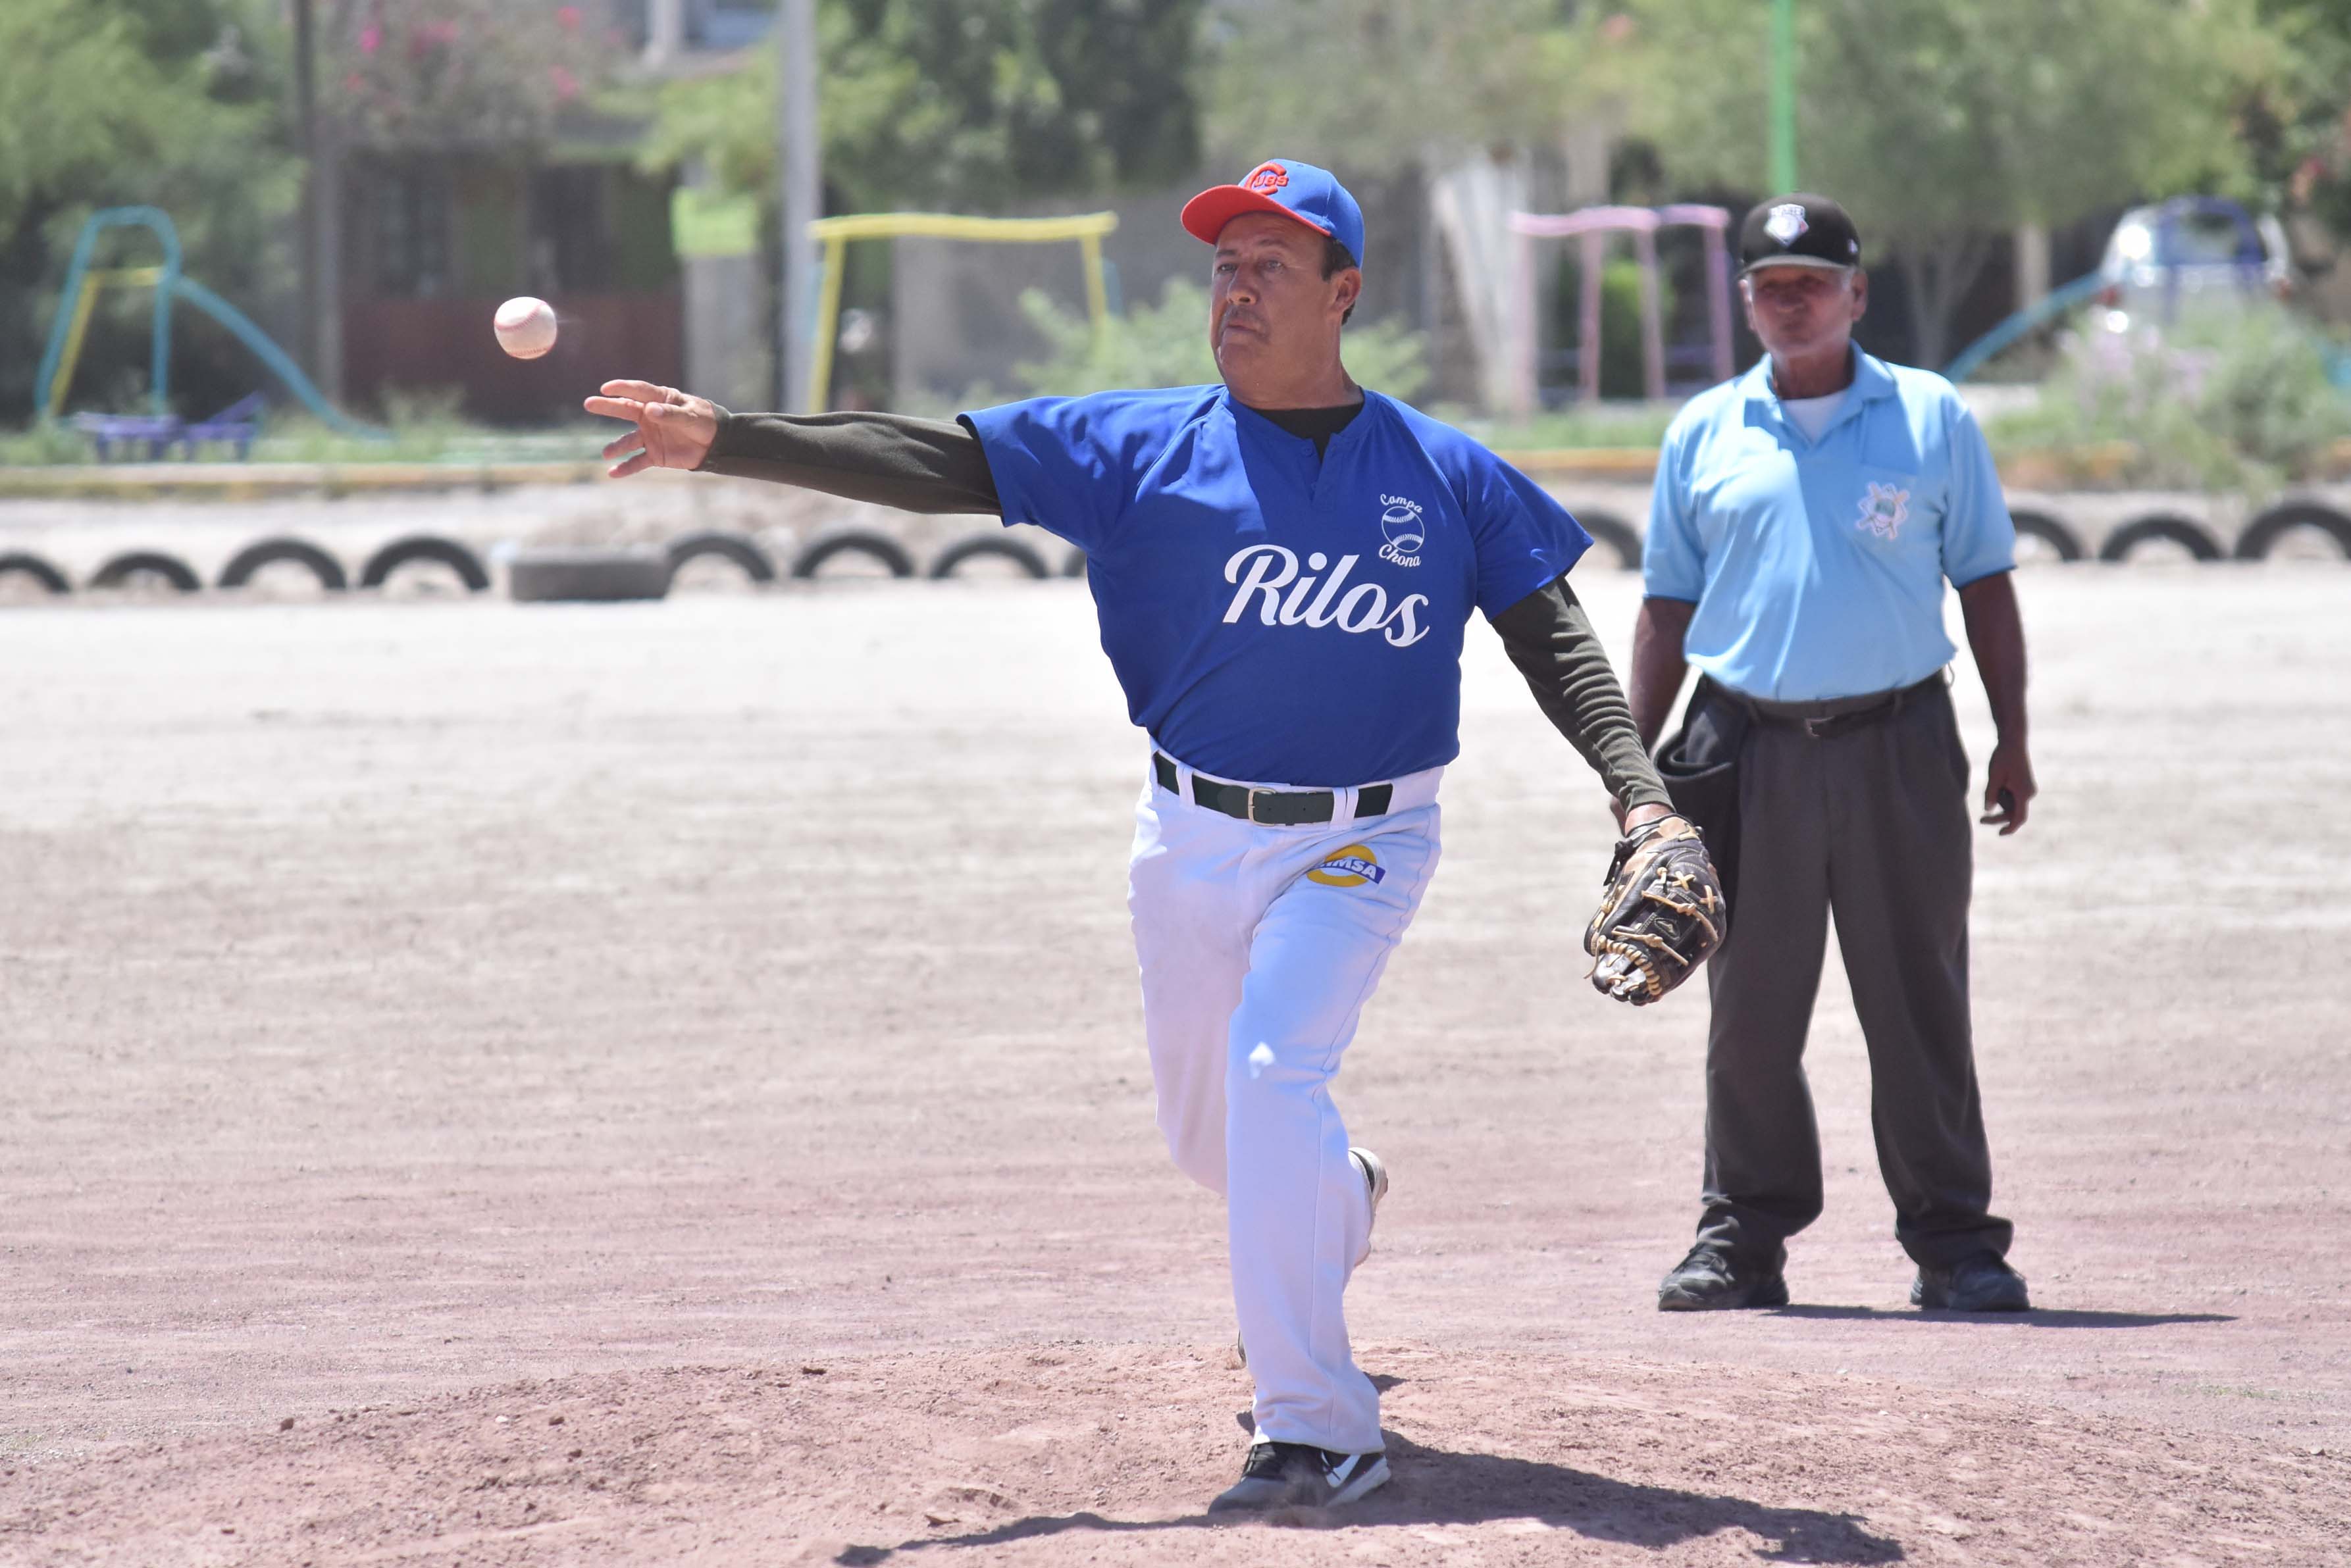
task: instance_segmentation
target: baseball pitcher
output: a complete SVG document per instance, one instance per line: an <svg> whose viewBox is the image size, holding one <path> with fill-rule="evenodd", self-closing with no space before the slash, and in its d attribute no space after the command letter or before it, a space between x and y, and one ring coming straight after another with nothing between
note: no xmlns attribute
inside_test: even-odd
<svg viewBox="0 0 2351 1568"><path fill-rule="evenodd" d="M1457 750L1460 649L1473 609L1495 625L1545 711L1599 773L1628 833L1586 944L1606 993L1646 1002L1685 977L1719 939L1721 896L1698 836L1675 816L1567 575L1591 539L1547 493L1463 434L1350 380L1341 359L1342 327L1360 295L1364 227L1357 202L1327 171L1277 159L1191 200L1180 221L1215 251L1209 330L1222 384L1023 401L936 422L878 414L737 415L671 389L619 379L584 406L634 427L606 448L617 477L657 466L759 477L920 512L979 512L1040 525L1084 550L1104 649L1149 744L1141 763L1129 896L1161 1129L1178 1168L1227 1199L1232 1290L1254 1396L1254 1438L1238 1482L1212 1501L1214 1511L1352 1502L1387 1480L1376 1389L1352 1359L1342 1300L1388 1183L1381 1160L1352 1144L1330 1091L1364 1007L1419 906L1439 857L1439 780Z"/></svg>

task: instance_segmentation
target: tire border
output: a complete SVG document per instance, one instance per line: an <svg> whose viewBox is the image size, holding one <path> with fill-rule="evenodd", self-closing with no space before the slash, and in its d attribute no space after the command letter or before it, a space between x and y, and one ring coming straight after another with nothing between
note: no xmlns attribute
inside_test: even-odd
<svg viewBox="0 0 2351 1568"><path fill-rule="evenodd" d="M2149 514L2125 524L2105 537L2096 555L2100 562L2117 563L2125 560L2137 546L2150 540L2165 539L2183 545L2199 563L2221 559L2221 547L2210 531L2191 519L2174 513Z"/></svg>
<svg viewBox="0 0 2351 1568"><path fill-rule="evenodd" d="M326 592L345 592L349 587L349 578L340 561L319 547L293 536L271 536L246 545L233 556L218 576L215 586L223 589L243 588L261 567L284 561L298 564L309 570Z"/></svg>
<svg viewBox="0 0 2351 1568"><path fill-rule="evenodd" d="M719 556L733 562L756 584L773 583L778 576L774 559L751 535L733 530L705 529L686 533L669 540L665 547L669 566L673 575L687 562L706 556Z"/></svg>
<svg viewBox="0 0 2351 1568"><path fill-rule="evenodd" d="M53 596L69 594L73 587L65 574L44 558L28 552L11 551L0 554L0 574L21 572L33 578Z"/></svg>
<svg viewBox="0 0 2351 1568"><path fill-rule="evenodd" d="M2231 554L2237 560L2264 560L2285 534L2299 526L2314 526L2330 537L2346 558L2351 558L2351 516L2324 504L2307 500L2284 502L2263 510L2252 520L2235 542Z"/></svg>
<svg viewBox="0 0 2351 1568"><path fill-rule="evenodd" d="M903 545L890 535L868 529L846 529L813 538L794 556L789 570L793 579L813 579L823 564L839 555L851 553L864 554L882 563L894 578L909 578L916 574L914 561Z"/></svg>
<svg viewBox="0 0 2351 1568"><path fill-rule="evenodd" d="M2080 535L2061 519L2047 512L2029 507L2011 511L2011 515L2017 533L2041 540L2053 549L2062 563L2074 563L2083 560L2085 553Z"/></svg>
<svg viewBox="0 0 2351 1568"><path fill-rule="evenodd" d="M200 576L183 561L167 553L149 550L133 550L119 554L101 566L89 579L89 587L94 590L120 589L129 576L142 570L164 577L179 594L198 593L203 586Z"/></svg>
<svg viewBox="0 0 2351 1568"><path fill-rule="evenodd" d="M1020 540L985 534L973 534L952 542L935 558L926 576L933 580L944 580L955 576L964 563L985 556L1012 560L1032 580L1048 580L1053 573L1043 556L1033 547Z"/></svg>
<svg viewBox="0 0 2351 1568"><path fill-rule="evenodd" d="M363 566L359 586L363 588L380 588L394 570L414 561L430 561L447 566L456 572L469 592L481 593L490 587L490 578L479 557L465 545L444 536L430 535L411 535L396 538L375 551Z"/></svg>
<svg viewBox="0 0 2351 1568"><path fill-rule="evenodd" d="M1609 512L1572 510L1571 514L1597 545L1604 545L1616 555L1620 569L1636 571L1642 568L1644 557L1644 542L1642 535L1621 518Z"/></svg>

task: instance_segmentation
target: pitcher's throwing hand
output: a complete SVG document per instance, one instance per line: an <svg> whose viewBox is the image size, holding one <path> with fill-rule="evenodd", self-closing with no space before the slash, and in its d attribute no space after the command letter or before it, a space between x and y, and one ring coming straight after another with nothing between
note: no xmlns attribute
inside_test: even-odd
<svg viewBox="0 0 2351 1568"><path fill-rule="evenodd" d="M611 478L626 477L650 468L693 470L702 463L717 434L718 411L710 400L641 380L617 379L603 383L599 395L586 399L582 406L592 414L633 422L636 430L617 438L601 449L603 458L620 460L609 472Z"/></svg>

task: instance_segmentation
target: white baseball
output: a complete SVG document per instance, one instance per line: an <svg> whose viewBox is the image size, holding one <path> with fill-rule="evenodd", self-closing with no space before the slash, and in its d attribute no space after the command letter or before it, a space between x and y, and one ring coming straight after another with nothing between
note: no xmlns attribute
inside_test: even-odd
<svg viewBox="0 0 2351 1568"><path fill-rule="evenodd" d="M558 335L558 319L551 306L541 299L522 296L507 301L498 307L494 317L494 330L503 351L517 358L532 359L544 356L554 347Z"/></svg>

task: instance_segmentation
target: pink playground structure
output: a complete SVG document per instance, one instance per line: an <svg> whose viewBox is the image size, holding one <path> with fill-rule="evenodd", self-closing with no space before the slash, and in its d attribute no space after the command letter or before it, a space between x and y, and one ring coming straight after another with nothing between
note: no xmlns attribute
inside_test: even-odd
<svg viewBox="0 0 2351 1568"><path fill-rule="evenodd" d="M1576 238L1582 242L1580 317L1576 351L1580 401L1595 401L1599 398L1603 264L1609 234L1629 233L1640 268L1645 396L1655 400L1667 396L1667 354L1660 318L1656 236L1658 228L1677 225L1696 226L1707 231L1707 285L1712 380L1729 379L1733 371L1729 259L1726 244L1729 212L1709 205L1675 204L1662 207L1595 206L1562 215L1512 212L1507 220L1514 240L1514 287L1519 322L1512 384L1515 413L1532 414L1538 406L1539 323L1534 258L1535 240Z"/></svg>

